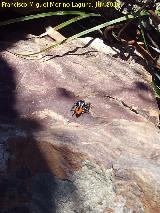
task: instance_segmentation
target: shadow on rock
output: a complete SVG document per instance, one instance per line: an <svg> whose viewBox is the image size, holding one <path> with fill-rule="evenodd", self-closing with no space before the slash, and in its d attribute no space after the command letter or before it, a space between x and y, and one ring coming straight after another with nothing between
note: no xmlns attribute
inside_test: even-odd
<svg viewBox="0 0 160 213"><path fill-rule="evenodd" d="M40 142L35 138L36 133L42 129L40 122L35 119L29 118L26 116L22 116L18 109L24 105L18 106L16 95L16 72L15 68L11 67L8 62L3 59L3 52L0 61L0 208L2 213L52 213L56 212L56 205L55 196L57 197L64 196L56 194L61 190L57 190L58 181L66 179L64 168L58 165L61 160L61 156L50 143ZM7 43L1 46L2 51L8 47L13 45L14 42ZM60 88L59 92L63 95L68 96L72 96L72 94L68 94L68 92ZM69 194L69 190L65 192L62 186L61 192ZM5 36L3 31L2 41Z"/></svg>
<svg viewBox="0 0 160 213"><path fill-rule="evenodd" d="M0 116L1 120L0 124L1 132L0 130L1 139L0 143L2 147L0 151L2 156L0 167L1 174L0 179L0 200L1 212L6 213L15 213L44 212L49 213L55 210L54 196L55 188L56 188L55 177L48 164L38 145L38 142L34 138L33 134L37 131L41 129L41 125L35 120L21 118L21 116L16 109L16 93L15 95L16 87L15 72L1 57L0 62L0 104Z"/></svg>

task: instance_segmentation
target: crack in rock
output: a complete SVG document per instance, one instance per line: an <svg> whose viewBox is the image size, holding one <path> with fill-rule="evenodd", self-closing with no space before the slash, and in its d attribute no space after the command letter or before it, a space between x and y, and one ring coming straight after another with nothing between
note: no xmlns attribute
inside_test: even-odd
<svg viewBox="0 0 160 213"><path fill-rule="evenodd" d="M134 106L130 106L123 101L117 98L113 97L109 95L108 95L104 97L114 100L122 105L134 113L143 117L148 120L149 120L149 116L148 115L144 113L139 110L137 110L134 108L132 107Z"/></svg>

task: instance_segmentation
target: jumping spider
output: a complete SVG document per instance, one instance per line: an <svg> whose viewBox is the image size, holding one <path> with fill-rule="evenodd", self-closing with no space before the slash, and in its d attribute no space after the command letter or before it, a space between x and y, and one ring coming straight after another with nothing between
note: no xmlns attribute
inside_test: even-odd
<svg viewBox="0 0 160 213"><path fill-rule="evenodd" d="M85 101L81 100L80 100L75 103L74 104L71 110L72 111L74 112L72 116L75 114L76 117L78 118L79 117L84 113L89 113L89 111L91 107L91 103L85 103Z"/></svg>

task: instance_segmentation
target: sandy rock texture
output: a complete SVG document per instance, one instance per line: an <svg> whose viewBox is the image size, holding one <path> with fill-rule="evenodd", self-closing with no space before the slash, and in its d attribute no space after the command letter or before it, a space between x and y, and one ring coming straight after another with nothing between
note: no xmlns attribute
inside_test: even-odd
<svg viewBox="0 0 160 213"><path fill-rule="evenodd" d="M80 41L72 41L28 59L9 53L13 52L24 53L38 51L48 45L51 41L47 39L32 38L30 39L17 41L11 44L3 41L0 62L0 170L0 207L2 213L80 213L160 213L160 132L156 125L158 121L158 110L150 84L150 77L141 64L137 63L133 60L129 63L113 57L90 47L91 40L86 46ZM89 113L77 118L73 116L70 110L74 102L81 99L94 105Z"/></svg>

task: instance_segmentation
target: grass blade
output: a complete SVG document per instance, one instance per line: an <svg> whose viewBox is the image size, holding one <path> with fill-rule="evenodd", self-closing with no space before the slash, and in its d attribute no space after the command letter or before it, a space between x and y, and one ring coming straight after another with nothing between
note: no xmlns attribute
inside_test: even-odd
<svg viewBox="0 0 160 213"><path fill-rule="evenodd" d="M22 22L30 20L42 18L51 16L55 16L70 15L76 15L83 16L87 15L94 16L101 16L98 14L92 13L88 13L86 14L85 12L75 11L59 11L55 12L52 12L44 13L33 15L26 16L18 18L12 19L6 21L0 22L0 27L3 26L5 26L11 24Z"/></svg>
<svg viewBox="0 0 160 213"><path fill-rule="evenodd" d="M120 22L124 22L124 21L132 19L137 17L137 15L129 15L125 16L112 20L108 22L106 22L104 23L89 29L75 35L69 38L70 39L74 39L82 36L97 30L100 30L102 28L108 27L108 26L119 23ZM143 13L141 12L142 13L138 15L140 16L149 15L147 14L149 13L145 11Z"/></svg>
<svg viewBox="0 0 160 213"><path fill-rule="evenodd" d="M147 43L145 36L144 30L143 19L140 24L141 35L146 49L149 53L149 51Z"/></svg>
<svg viewBox="0 0 160 213"><path fill-rule="evenodd" d="M85 14L82 16L75 17L67 21L62 23L54 28L56 30L58 30L62 28L68 26L66 25L70 25L70 24L85 18L92 16L91 14ZM100 14L96 14L93 16L100 16Z"/></svg>
<svg viewBox="0 0 160 213"><path fill-rule="evenodd" d="M157 84L153 81L155 80L152 81L152 86L155 96L155 97L160 99L160 87L156 85Z"/></svg>
<svg viewBox="0 0 160 213"><path fill-rule="evenodd" d="M72 40L80 37L87 34L97 30L101 30L100 29L114 24L128 20L139 17L139 16L143 16L148 15L148 12L146 11L142 11L141 13L134 15L129 15L121 17L99 25L91 28L87 30L81 32L75 35L74 35L63 41L58 43L58 42L53 44L50 46L46 48L41 50L42 51L27 54L23 54L15 53L14 54L22 56L31 56L41 53L57 46L63 43L68 40Z"/></svg>

